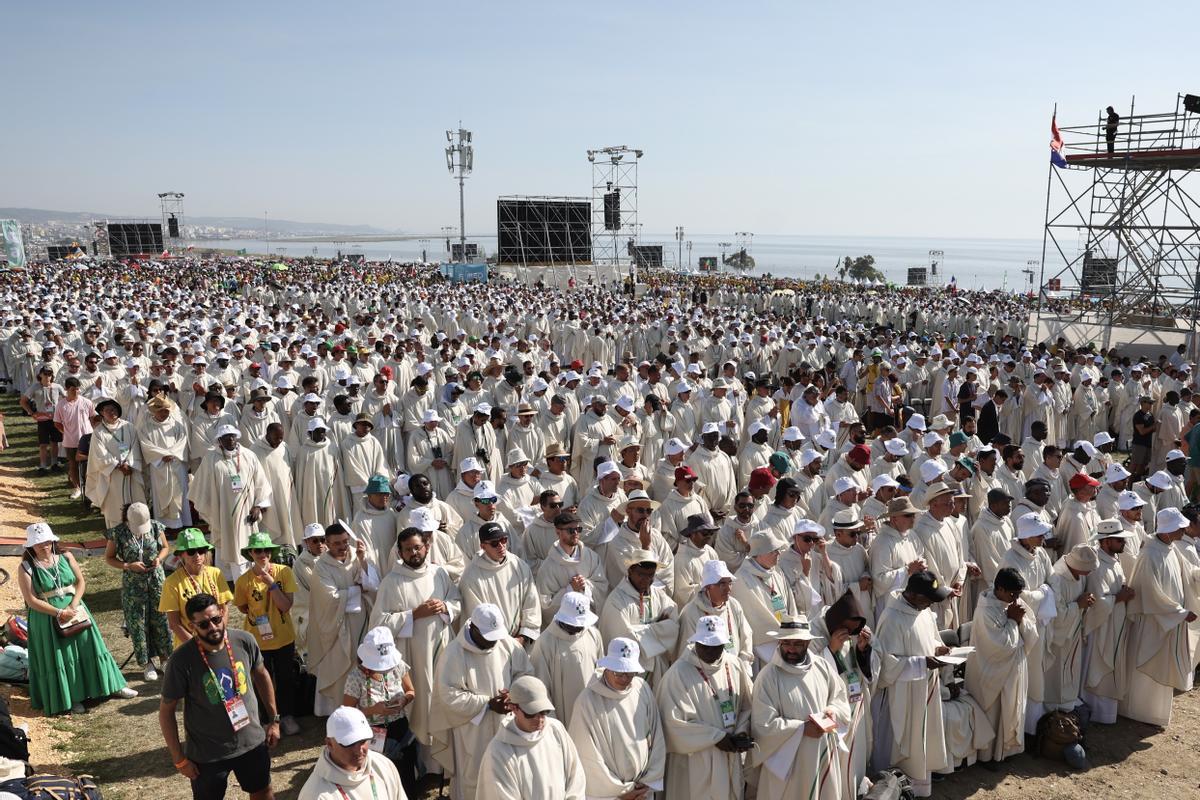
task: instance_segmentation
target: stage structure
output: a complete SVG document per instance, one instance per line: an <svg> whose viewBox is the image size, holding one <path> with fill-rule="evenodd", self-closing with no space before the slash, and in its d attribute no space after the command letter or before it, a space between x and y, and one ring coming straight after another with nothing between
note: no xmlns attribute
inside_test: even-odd
<svg viewBox="0 0 1200 800"><path fill-rule="evenodd" d="M497 199L497 264L513 266L518 272L524 269L527 278L529 267L548 267L565 268L574 278L576 267L591 263L593 241L591 227L592 202L586 197L506 196Z"/></svg>
<svg viewBox="0 0 1200 800"><path fill-rule="evenodd" d="M180 254L184 248L182 231L184 222L183 204L184 194L180 192L164 192L158 194L161 208L162 224L161 230L166 232L165 246L173 254Z"/></svg>
<svg viewBox="0 0 1200 800"><path fill-rule="evenodd" d="M123 221L121 222L107 222L106 227L109 253L114 258L142 257L149 258L159 258L164 249L162 224L143 221Z"/></svg>
<svg viewBox="0 0 1200 800"><path fill-rule="evenodd" d="M1196 356L1197 301L1200 296L1200 207L1196 173L1200 170L1200 97L1178 95L1173 112L1137 114L1132 99L1127 113L1117 122L1111 146L1107 140L1108 114L1102 110L1094 123L1061 127L1061 154L1066 166L1049 165L1038 309L1033 337L1041 342L1063 336L1069 341L1093 342L1102 347L1121 347L1132 352L1161 350L1185 342Z"/></svg>
<svg viewBox="0 0 1200 800"><path fill-rule="evenodd" d="M621 145L586 151L592 167L591 239L592 245L592 259L595 264L615 265L628 262L629 246L638 244L639 232L637 219L638 197L638 165L644 151Z"/></svg>

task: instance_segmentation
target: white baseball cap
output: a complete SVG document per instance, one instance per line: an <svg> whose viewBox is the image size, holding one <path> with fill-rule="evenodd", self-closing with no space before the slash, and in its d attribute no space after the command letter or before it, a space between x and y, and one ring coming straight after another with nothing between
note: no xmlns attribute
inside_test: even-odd
<svg viewBox="0 0 1200 800"><path fill-rule="evenodd" d="M475 405L473 409L473 414L490 415L492 410L491 404L482 402Z"/></svg>
<svg viewBox="0 0 1200 800"><path fill-rule="evenodd" d="M716 422L710 422L704 423L701 430L701 435L706 435L719 433L719 428Z"/></svg>
<svg viewBox="0 0 1200 800"><path fill-rule="evenodd" d="M695 632L689 637L688 642L711 646L723 646L729 643L730 635L724 617L720 616L702 616L697 621Z"/></svg>
<svg viewBox="0 0 1200 800"><path fill-rule="evenodd" d="M596 469L596 480L597 482L613 474L619 474L620 470L612 461L605 461Z"/></svg>
<svg viewBox="0 0 1200 800"><path fill-rule="evenodd" d="M820 432L815 438L816 444L825 449L830 450L836 447L836 435L832 430L826 429Z"/></svg>
<svg viewBox="0 0 1200 800"><path fill-rule="evenodd" d="M508 636L501 610L495 605L490 603L481 603L471 612L470 621L475 627L483 638L489 641L496 641Z"/></svg>
<svg viewBox="0 0 1200 800"><path fill-rule="evenodd" d="M343 746L350 746L360 742L373 739L374 733L363 712L358 707L340 706L328 718L326 726L327 737L331 738Z"/></svg>
<svg viewBox="0 0 1200 800"><path fill-rule="evenodd" d="M459 466L459 470L460 474L470 471L482 471L482 467L479 461L474 457L470 457L463 459Z"/></svg>
<svg viewBox="0 0 1200 800"><path fill-rule="evenodd" d="M327 426L322 417L314 417L309 420L306 431L310 433L318 429L327 429Z"/></svg>
<svg viewBox="0 0 1200 800"><path fill-rule="evenodd" d="M473 499L477 500L484 499L497 499L498 495L495 486L491 481L485 480L481 480L476 485L473 492Z"/></svg>
<svg viewBox="0 0 1200 800"><path fill-rule="evenodd" d="M1168 462L1179 459L1185 459L1186 455L1179 449L1172 449L1167 454L1164 461Z"/></svg>
<svg viewBox="0 0 1200 800"><path fill-rule="evenodd" d="M325 527L319 523L308 523L303 530L303 539L306 539L325 536Z"/></svg>
<svg viewBox="0 0 1200 800"><path fill-rule="evenodd" d="M607 654L596 661L596 665L602 669L620 673L643 673L644 669L640 663L640 648L634 640L623 637L616 637L609 642Z"/></svg>
<svg viewBox="0 0 1200 800"><path fill-rule="evenodd" d="M240 438L240 431L234 425L226 424L219 427L217 430L214 438L218 439L225 436L230 435Z"/></svg>
<svg viewBox="0 0 1200 800"><path fill-rule="evenodd" d="M305 394L302 399L302 403L311 403L320 404L323 402L320 396L314 393L309 392Z"/></svg>
<svg viewBox="0 0 1200 800"><path fill-rule="evenodd" d="M554 620L567 625L585 628L590 627L598 621L598 617L590 610L590 602L584 594L577 592L566 592L561 600L559 609L554 616Z"/></svg>
<svg viewBox="0 0 1200 800"><path fill-rule="evenodd" d="M686 452L687 447L679 438L671 438L666 443L664 448L666 455L677 455Z"/></svg>
<svg viewBox="0 0 1200 800"><path fill-rule="evenodd" d="M617 400L615 404L617 408L630 412L634 409L634 400L627 395L622 395Z"/></svg>

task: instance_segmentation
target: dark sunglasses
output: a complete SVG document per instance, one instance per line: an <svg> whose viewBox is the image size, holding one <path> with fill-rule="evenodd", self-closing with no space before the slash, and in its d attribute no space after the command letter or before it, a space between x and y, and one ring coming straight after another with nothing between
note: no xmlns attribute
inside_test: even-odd
<svg viewBox="0 0 1200 800"><path fill-rule="evenodd" d="M812 544L818 543L821 539L820 537L812 536L803 536L801 541Z"/></svg>
<svg viewBox="0 0 1200 800"><path fill-rule="evenodd" d="M208 552L208 548L194 548L181 551L186 555L202 555Z"/></svg>
<svg viewBox="0 0 1200 800"><path fill-rule="evenodd" d="M502 536L482 543L482 544L495 547L509 542L509 536Z"/></svg>
<svg viewBox="0 0 1200 800"><path fill-rule="evenodd" d="M309 542L314 542L320 544L324 544L326 540L326 537L310 537L304 541Z"/></svg>
<svg viewBox="0 0 1200 800"><path fill-rule="evenodd" d="M213 617L209 617L199 620L194 621L194 627L203 630L207 630L218 626L223 623L223 619L220 615Z"/></svg>
<svg viewBox="0 0 1200 800"><path fill-rule="evenodd" d="M476 499L475 502L485 505L491 505L497 502L497 498L483 498L481 499Z"/></svg>
<svg viewBox="0 0 1200 800"><path fill-rule="evenodd" d="M567 527L557 528L559 530L574 534L578 534L582 532L583 528L580 526L576 526L574 527Z"/></svg>
<svg viewBox="0 0 1200 800"><path fill-rule="evenodd" d="M274 548L251 548L249 552L256 553L272 553L274 550Z"/></svg>
<svg viewBox="0 0 1200 800"><path fill-rule="evenodd" d="M562 508L565 503L561 502L545 503L544 506L551 508Z"/></svg>

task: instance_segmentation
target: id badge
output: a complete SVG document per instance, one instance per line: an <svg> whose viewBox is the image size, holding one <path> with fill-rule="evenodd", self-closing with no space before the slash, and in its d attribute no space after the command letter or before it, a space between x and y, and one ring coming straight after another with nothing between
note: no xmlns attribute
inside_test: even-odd
<svg viewBox="0 0 1200 800"><path fill-rule="evenodd" d="M254 624L260 638L264 641L269 641L273 639L273 631L270 624L268 615L261 615L254 618Z"/></svg>
<svg viewBox="0 0 1200 800"><path fill-rule="evenodd" d="M239 492L243 490L244 486L242 477L238 474L234 474L230 476L230 487L233 492Z"/></svg>
<svg viewBox="0 0 1200 800"><path fill-rule="evenodd" d="M737 716L732 699L728 699L720 701L720 709L722 717L722 723L725 728L735 728Z"/></svg>
<svg viewBox="0 0 1200 800"><path fill-rule="evenodd" d="M128 462L131 451L131 447L124 445L120 445L118 449L119 453L119 460L122 462Z"/></svg>
<svg viewBox="0 0 1200 800"><path fill-rule="evenodd" d="M223 702L230 721L235 732L239 731L249 725L250 721L248 711L241 696L236 696Z"/></svg>
<svg viewBox="0 0 1200 800"><path fill-rule="evenodd" d="M373 737L369 746L370 750L382 754L384 751L387 731L385 727L371 726Z"/></svg>
<svg viewBox="0 0 1200 800"><path fill-rule="evenodd" d="M771 596L771 602L772 610L777 621L781 621L784 609L785 609L785 602L782 594L776 594Z"/></svg>
<svg viewBox="0 0 1200 800"><path fill-rule="evenodd" d="M852 671L846 674L845 679L847 684L848 698L850 702L857 702L862 699L863 695L862 679L857 671Z"/></svg>

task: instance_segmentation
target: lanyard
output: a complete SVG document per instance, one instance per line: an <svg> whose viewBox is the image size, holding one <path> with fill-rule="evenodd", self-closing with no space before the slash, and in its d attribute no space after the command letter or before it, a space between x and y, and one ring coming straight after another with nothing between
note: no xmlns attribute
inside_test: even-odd
<svg viewBox="0 0 1200 800"><path fill-rule="evenodd" d="M377 800L377 795L376 791L375 778L372 773L369 777L372 796L373 800ZM349 796L341 785L335 783L334 785L344 800L350 800Z"/></svg>
<svg viewBox="0 0 1200 800"><path fill-rule="evenodd" d="M652 594L643 595L639 594L638 600L639 606L639 620L645 622L649 622L651 618L646 616L647 611L652 618L653 613L652 602ZM643 600L645 600L645 608L643 608Z"/></svg>
<svg viewBox="0 0 1200 800"><path fill-rule="evenodd" d="M224 699L229 700L234 696L239 695L237 684L237 664L234 659L228 636L226 636L224 644L230 664L233 696ZM201 646L198 639L193 639L196 643L199 654L215 685L220 692L220 683L209 663L203 646Z"/></svg>
<svg viewBox="0 0 1200 800"><path fill-rule="evenodd" d="M200 580L197 580L187 573L186 568L183 571L186 579L193 590L193 595L200 593L206 588L207 583L204 579L205 575L205 570L202 565L199 576Z"/></svg>
<svg viewBox="0 0 1200 800"><path fill-rule="evenodd" d="M716 688L710 681L708 676L701 668L697 667L697 671L712 694L719 706L722 702ZM727 679L728 691L728 697L731 702L735 694L734 693L730 668L726 663L725 671Z"/></svg>

